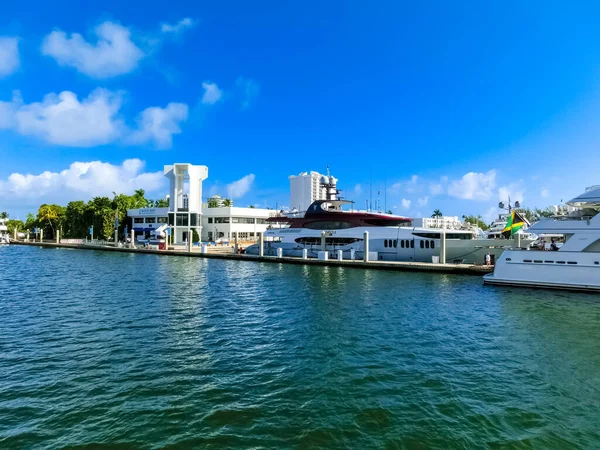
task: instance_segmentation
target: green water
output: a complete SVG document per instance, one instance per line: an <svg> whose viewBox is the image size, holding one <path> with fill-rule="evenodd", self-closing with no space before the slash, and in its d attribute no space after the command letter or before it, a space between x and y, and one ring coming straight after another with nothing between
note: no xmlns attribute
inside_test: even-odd
<svg viewBox="0 0 600 450"><path fill-rule="evenodd" d="M361 448L451 449L456 448L600 448L600 296L483 286L479 277L375 271L87 251L10 246L0 248L0 448Z"/></svg>

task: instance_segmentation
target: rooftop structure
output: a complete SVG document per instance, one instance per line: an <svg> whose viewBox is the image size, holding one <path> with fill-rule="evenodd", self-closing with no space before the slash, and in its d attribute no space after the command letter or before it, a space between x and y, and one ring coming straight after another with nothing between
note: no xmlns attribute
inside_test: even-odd
<svg viewBox="0 0 600 450"><path fill-rule="evenodd" d="M317 200L325 200L327 197L327 188L322 185L322 178L326 176L312 170L311 172L303 172L298 175L289 176L290 184L290 210L296 210L302 212L306 211L311 204ZM328 179L333 178L327 175Z"/></svg>

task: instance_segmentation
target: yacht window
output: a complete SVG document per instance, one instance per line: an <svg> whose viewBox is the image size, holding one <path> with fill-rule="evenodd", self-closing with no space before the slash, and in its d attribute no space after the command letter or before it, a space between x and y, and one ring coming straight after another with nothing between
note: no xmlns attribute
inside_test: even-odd
<svg viewBox="0 0 600 450"><path fill-rule="evenodd" d="M345 229L354 227L355 225L349 222L341 221L314 221L308 223L304 225L306 228L320 230L330 230Z"/></svg>
<svg viewBox="0 0 600 450"><path fill-rule="evenodd" d="M420 247L423 248L424 248L424 242L422 241L420 241Z"/></svg>
<svg viewBox="0 0 600 450"><path fill-rule="evenodd" d="M404 248L405 246L405 240L401 240L400 242L401 244L401 248Z"/></svg>
<svg viewBox="0 0 600 450"><path fill-rule="evenodd" d="M599 261L594 261L595 266L596 265L599 265L600 263Z"/></svg>
<svg viewBox="0 0 600 450"><path fill-rule="evenodd" d="M523 260L523 262L527 263L531 263L533 261L528 259L527 260Z"/></svg>
<svg viewBox="0 0 600 450"><path fill-rule="evenodd" d="M428 250L430 246L430 241L425 241L425 246Z"/></svg>
<svg viewBox="0 0 600 450"><path fill-rule="evenodd" d="M567 264L579 264L575 261L568 261Z"/></svg>
<svg viewBox="0 0 600 450"><path fill-rule="evenodd" d="M411 241L410 242L411 248L414 248L414 240L413 240Z"/></svg>
<svg viewBox="0 0 600 450"><path fill-rule="evenodd" d="M543 262L546 263L552 264L555 262L553 261L552 261L547 260Z"/></svg>
<svg viewBox="0 0 600 450"><path fill-rule="evenodd" d="M565 261L556 261L557 264L565 264Z"/></svg>
<svg viewBox="0 0 600 450"><path fill-rule="evenodd" d="M388 247L388 242L386 238L384 241L384 247L388 248L386 247Z"/></svg>
<svg viewBox="0 0 600 450"><path fill-rule="evenodd" d="M543 261L541 260L535 260L532 262L537 263L543 263Z"/></svg>
<svg viewBox="0 0 600 450"><path fill-rule="evenodd" d="M435 241L432 240L430 245L433 250L435 247Z"/></svg>
<svg viewBox="0 0 600 450"><path fill-rule="evenodd" d="M512 259L510 258L506 258L506 261L512 261Z"/></svg>
<svg viewBox="0 0 600 450"><path fill-rule="evenodd" d="M393 241L393 244L394 248L397 248L398 244L398 240L397 239Z"/></svg>

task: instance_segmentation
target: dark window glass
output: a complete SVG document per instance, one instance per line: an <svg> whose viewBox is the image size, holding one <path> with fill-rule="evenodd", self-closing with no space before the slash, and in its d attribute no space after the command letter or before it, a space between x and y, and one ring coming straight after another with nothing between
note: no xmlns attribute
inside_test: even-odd
<svg viewBox="0 0 600 450"><path fill-rule="evenodd" d="M188 218L188 214L177 214L176 217L176 226L189 226Z"/></svg>
<svg viewBox="0 0 600 450"><path fill-rule="evenodd" d="M345 229L350 228L356 226L351 223L342 221L315 221L305 224L305 228L320 230L330 230Z"/></svg>
<svg viewBox="0 0 600 450"><path fill-rule="evenodd" d="M211 224L213 223L213 218L211 217L208 218L208 223L212 223Z"/></svg>
<svg viewBox="0 0 600 450"><path fill-rule="evenodd" d="M147 217L145 221L147 222L145 223L156 223L156 218L154 217Z"/></svg>
<svg viewBox="0 0 600 450"><path fill-rule="evenodd" d="M403 240L399 241L401 242L401 248L404 248L405 246L405 241Z"/></svg>
<svg viewBox="0 0 600 450"><path fill-rule="evenodd" d="M398 244L398 240L397 239L393 241L393 244L394 248L397 248Z"/></svg>
<svg viewBox="0 0 600 450"><path fill-rule="evenodd" d="M411 242L410 240L411 248L414 248L414 240L412 240Z"/></svg>
<svg viewBox="0 0 600 450"><path fill-rule="evenodd" d="M263 218L257 218L256 221L257 224L266 224L267 222L267 220Z"/></svg>
<svg viewBox="0 0 600 450"><path fill-rule="evenodd" d="M429 241L425 241L425 246L428 250L429 248Z"/></svg>
<svg viewBox="0 0 600 450"><path fill-rule="evenodd" d="M331 245L335 246L336 245L341 246L351 244L360 240L362 240L358 238L348 238L326 237L326 245ZM321 237L304 237L295 239L296 243L307 245L321 245ZM253 235L253 233L250 234Z"/></svg>
<svg viewBox="0 0 600 450"><path fill-rule="evenodd" d="M364 223L368 225L379 226L411 226L411 221L403 219L364 219Z"/></svg>
<svg viewBox="0 0 600 450"><path fill-rule="evenodd" d="M388 239L384 240L384 247L388 247L388 240L386 240Z"/></svg>
<svg viewBox="0 0 600 450"><path fill-rule="evenodd" d="M190 225L192 226L196 226L198 225L197 221L198 215L193 213L191 214L190 215Z"/></svg>
<svg viewBox="0 0 600 450"><path fill-rule="evenodd" d="M434 249L435 247L435 241L432 240L431 243L431 248Z"/></svg>
<svg viewBox="0 0 600 450"><path fill-rule="evenodd" d="M137 217L135 218L134 219L134 223L143 223L144 221L145 220L141 217Z"/></svg>
<svg viewBox="0 0 600 450"><path fill-rule="evenodd" d="M157 223L165 224L168 223L168 218L166 217L158 217L157 219Z"/></svg>
<svg viewBox="0 0 600 450"><path fill-rule="evenodd" d="M173 213L169 213L168 218L169 222L168 222L171 226L175 225L175 219L174 221L175 214Z"/></svg>

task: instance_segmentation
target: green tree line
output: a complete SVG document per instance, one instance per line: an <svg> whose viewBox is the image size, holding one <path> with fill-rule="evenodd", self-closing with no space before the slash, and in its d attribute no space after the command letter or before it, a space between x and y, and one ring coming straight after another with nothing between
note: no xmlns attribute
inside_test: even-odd
<svg viewBox="0 0 600 450"><path fill-rule="evenodd" d="M131 231L131 224L126 219L128 209L152 207L168 207L168 201L163 199L156 200L146 199L144 189L138 189L131 195L113 193L113 199L105 196L95 197L87 202L81 200L69 202L66 206L54 204L44 204L40 206L36 215L28 214L26 221L16 220L8 220L6 224L11 235L15 229L19 232L31 231L35 228L43 229L45 238L54 239L58 230L62 238L83 238L89 236L89 228L93 227L94 237L107 240L114 235L115 217L119 218L119 236L123 237L125 225L129 225Z"/></svg>

